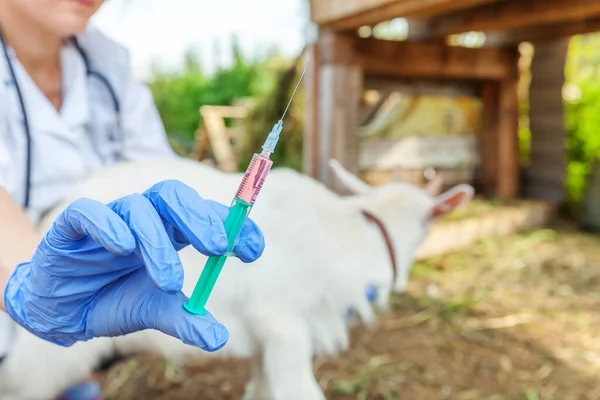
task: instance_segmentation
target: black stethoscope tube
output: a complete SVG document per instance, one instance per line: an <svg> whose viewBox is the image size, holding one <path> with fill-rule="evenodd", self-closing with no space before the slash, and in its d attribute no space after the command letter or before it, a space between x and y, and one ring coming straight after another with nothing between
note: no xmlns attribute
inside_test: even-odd
<svg viewBox="0 0 600 400"><path fill-rule="evenodd" d="M24 206L25 208L29 207L31 176L31 151L32 143L28 116L21 91L17 81L15 72L8 52L8 48L4 40L3 34L0 31L0 41L2 44L4 54L18 97L24 123L24 129L26 137L26 168L25 187Z"/></svg>

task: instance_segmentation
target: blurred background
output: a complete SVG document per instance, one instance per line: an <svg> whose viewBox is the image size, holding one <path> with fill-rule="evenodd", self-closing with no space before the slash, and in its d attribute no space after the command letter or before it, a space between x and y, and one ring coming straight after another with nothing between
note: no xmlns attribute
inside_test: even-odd
<svg viewBox="0 0 600 400"><path fill-rule="evenodd" d="M374 186L399 179L421 185L441 173L448 187L465 181L478 189L474 202L439 222L421 248L406 295L392 298L393 309L376 331L355 330L351 350L337 359L316 360L316 372L330 399L600 399L600 211L600 32L600 3L596 0L271 0L202 2L189 0L113 0L106 3L93 21L107 34L130 47L136 75L150 86L173 147L178 153L228 171L242 171L281 114L303 68L308 71L285 121L282 139L273 157L275 165L297 169L341 192L325 166L330 156ZM223 361L182 369L155 359L136 358L119 364L102 377L106 399L143 399L239 398L249 370L243 362Z"/></svg>

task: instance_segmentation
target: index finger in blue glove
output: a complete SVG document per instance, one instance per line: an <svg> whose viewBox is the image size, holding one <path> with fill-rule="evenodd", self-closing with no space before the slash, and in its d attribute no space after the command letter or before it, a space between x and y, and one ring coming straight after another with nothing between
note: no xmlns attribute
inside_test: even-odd
<svg viewBox="0 0 600 400"><path fill-rule="evenodd" d="M253 262L261 256L264 250L265 245L264 236L256 223L249 218L247 218L244 222L236 240L233 250L240 260L246 263ZM227 216L229 208L222 204L211 200L207 200L208 205L224 220Z"/></svg>
<svg viewBox="0 0 600 400"><path fill-rule="evenodd" d="M219 216L195 190L179 181L173 180L166 180L154 185L143 194L155 208L160 216L176 228L197 251L209 256L219 256L225 253L228 245L228 241L223 221Z"/></svg>
<svg viewBox="0 0 600 400"><path fill-rule="evenodd" d="M82 198L74 201L59 215L46 235L46 239L49 245L55 248L63 250L71 250L79 247L78 240L88 236L107 250L114 254L124 256L133 252L136 246L136 241L124 221L107 206L94 200L86 198Z"/></svg>

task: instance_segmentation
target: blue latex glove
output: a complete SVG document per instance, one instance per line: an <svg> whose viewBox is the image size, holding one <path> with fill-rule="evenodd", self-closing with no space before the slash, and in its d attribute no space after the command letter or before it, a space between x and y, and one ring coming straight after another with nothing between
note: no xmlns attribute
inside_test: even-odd
<svg viewBox="0 0 600 400"><path fill-rule="evenodd" d="M221 255L226 252L228 243L223 223L229 208L221 204L203 199L191 188L178 181L162 181L142 194L134 194L105 205L89 199L79 199L72 203L60 214L35 251L31 261L19 264L8 281L4 296L7 312L19 324L42 339L64 346L96 337L121 335L144 329L155 329L208 351L218 350L228 341L229 333L209 312L203 316L191 315L181 306L188 299L181 291L183 280L183 269L176 251L190 244L201 253L208 255ZM252 262L260 256L264 248L264 239L258 227L248 218L240 233L235 253L244 262Z"/></svg>

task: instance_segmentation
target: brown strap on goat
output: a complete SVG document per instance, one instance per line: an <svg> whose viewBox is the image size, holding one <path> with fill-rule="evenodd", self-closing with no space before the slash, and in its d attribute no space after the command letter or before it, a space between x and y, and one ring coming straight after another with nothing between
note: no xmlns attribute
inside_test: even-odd
<svg viewBox="0 0 600 400"><path fill-rule="evenodd" d="M398 272L397 269L396 256L392 242L389 234L385 226L381 220L370 212L363 210L362 212L365 217L370 221L377 225L385 241L391 261L393 272L393 283L395 284L397 277Z"/></svg>

